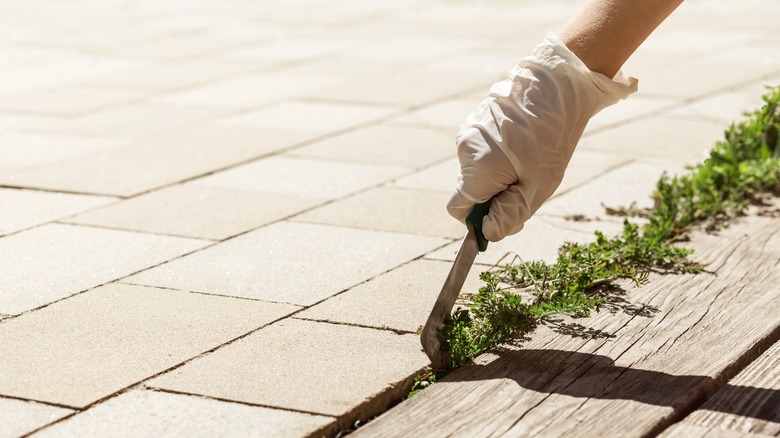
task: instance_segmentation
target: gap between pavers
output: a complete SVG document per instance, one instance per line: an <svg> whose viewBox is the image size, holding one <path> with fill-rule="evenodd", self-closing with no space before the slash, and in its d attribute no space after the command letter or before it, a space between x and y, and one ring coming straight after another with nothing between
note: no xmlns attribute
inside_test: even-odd
<svg viewBox="0 0 780 438"><path fill-rule="evenodd" d="M400 335L387 331L287 318L147 382L147 386L241 402L296 410L339 417L339 428L349 427L356 419L364 419L383 411L408 390L410 377L429 363L419 344L418 335Z"/></svg>
<svg viewBox="0 0 780 438"><path fill-rule="evenodd" d="M0 258L3 262L3 273L0 277L0 290L4 291L0 298L0 313L17 314L36 308L166 261L201 248L211 243L207 241L63 224L48 224L0 239Z"/></svg>
<svg viewBox="0 0 780 438"><path fill-rule="evenodd" d="M73 410L33 402L0 397L0 436L7 437L16 437L21 436L52 422L71 414Z"/></svg>
<svg viewBox="0 0 780 438"><path fill-rule="evenodd" d="M0 188L0 209L3 213L0 219L0 236L10 234L28 228L55 220L108 204L116 200L114 198L38 191L19 189Z"/></svg>
<svg viewBox="0 0 780 438"><path fill-rule="evenodd" d="M122 284L111 284L87 291L33 312L0 322L0 370L0 394L81 408L250 332L298 310L296 306L245 300Z"/></svg>
<svg viewBox="0 0 780 438"><path fill-rule="evenodd" d="M211 437L264 436L269 437L330 435L335 432L336 420L331 417L302 413L222 401L196 396L140 389L133 389L105 401L87 410L41 430L35 436L48 437L79 436L122 437L130 433L136 436L164 436Z"/></svg>
<svg viewBox="0 0 780 438"><path fill-rule="evenodd" d="M231 189L188 183L162 189L68 218L64 222L187 237L220 240L248 231L294 214L324 202L323 200L301 197L292 197L284 195L244 189Z"/></svg>
<svg viewBox="0 0 780 438"><path fill-rule="evenodd" d="M416 260L352 288L346 292L330 298L295 315L295 318L350 324L414 333L424 324L447 276L452 266L452 263L430 260ZM479 278L480 268L474 267L471 271L463 288L464 292L476 293L481 285Z"/></svg>
<svg viewBox="0 0 780 438"><path fill-rule="evenodd" d="M449 216L446 211L445 206L449 195L437 192L418 191L388 187L378 187L344 198L293 217L292 221L315 223L356 228L424 235L454 239L465 236L466 227Z"/></svg>

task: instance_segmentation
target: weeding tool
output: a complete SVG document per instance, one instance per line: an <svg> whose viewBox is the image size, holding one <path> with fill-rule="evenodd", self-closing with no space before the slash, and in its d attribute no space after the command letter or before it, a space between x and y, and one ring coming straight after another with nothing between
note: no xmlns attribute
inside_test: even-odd
<svg viewBox="0 0 780 438"><path fill-rule="evenodd" d="M482 232L482 221L490 206L490 200L484 203L476 205L470 213L466 220L468 231L456 256L452 267L436 301L421 334L421 342L424 350L430 360L434 370L440 370L449 368L450 360L450 353L444 346L440 331L443 325L445 317L449 315L462 288L477 254L486 250L488 243Z"/></svg>

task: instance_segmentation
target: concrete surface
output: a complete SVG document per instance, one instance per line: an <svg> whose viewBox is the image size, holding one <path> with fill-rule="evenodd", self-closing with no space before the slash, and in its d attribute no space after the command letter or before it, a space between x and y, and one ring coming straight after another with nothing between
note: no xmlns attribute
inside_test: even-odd
<svg viewBox="0 0 780 438"><path fill-rule="evenodd" d="M50 435L255 435L280 436L329 435L375 415L397 398L426 361L412 332L423 322L455 252L459 225L446 215L443 204L459 172L453 139L458 126L489 88L550 31L559 30L582 1L388 1L90 0L75 2L32 0L4 4L0 27L0 344L14 351L0 356L0 436L16 436L37 430ZM518 235L493 246L476 260L484 268L511 251L527 259L552 259L563 240L588 241L591 230L617 231L620 221L601 216L600 205L618 206L634 199L644 206L657 173L697 161L739 113L758 106L763 85L780 83L779 8L775 0L687 0L624 66L624 73L640 78L639 93L592 119L559 192ZM572 214L599 215L601 222L571 222L560 217Z"/></svg>

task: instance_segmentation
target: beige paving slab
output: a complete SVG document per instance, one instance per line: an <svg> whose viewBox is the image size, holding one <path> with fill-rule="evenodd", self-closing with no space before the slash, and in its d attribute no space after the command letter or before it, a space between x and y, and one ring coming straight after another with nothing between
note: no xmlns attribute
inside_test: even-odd
<svg viewBox="0 0 780 438"><path fill-rule="evenodd" d="M409 175L394 180L392 184L399 187L448 193L452 192L457 184L457 180L460 170L460 166L457 158L453 157Z"/></svg>
<svg viewBox="0 0 780 438"><path fill-rule="evenodd" d="M431 105L396 118L392 119L390 123L408 126L435 128L446 131L453 143L459 127L466 119L467 115L474 111L480 102L480 98L459 98L449 100Z"/></svg>
<svg viewBox="0 0 780 438"><path fill-rule="evenodd" d="M448 215L445 206L449 195L438 192L428 192L388 187L379 187L334 202L296 216L293 220L298 221L368 229L416 234L448 238L461 238L465 233L466 227Z"/></svg>
<svg viewBox="0 0 780 438"><path fill-rule="evenodd" d="M372 406L380 406L387 403L395 385L425 366L429 362L420 347L417 335L400 335L387 331L289 319L272 325L173 371L150 381L151 386L270 406L296 409L314 413L339 416L347 414L359 405L373 399Z"/></svg>
<svg viewBox="0 0 780 438"><path fill-rule="evenodd" d="M57 420L73 412L72 410L38 403L5 398L0 398L0 436L7 437L14 437L21 436L47 424Z"/></svg>
<svg viewBox="0 0 780 438"><path fill-rule="evenodd" d="M64 135L53 135L22 133L16 132L11 121L10 126L6 125L0 126L0 165L20 169L44 165L66 159L80 156L94 152L124 145L126 141L119 139L109 139L84 137Z"/></svg>
<svg viewBox="0 0 780 438"><path fill-rule="evenodd" d="M634 158L655 157L673 158L682 163L695 163L703 160L716 141L721 140L726 127L723 123L709 120L680 119L669 116L656 116L621 125L583 137L577 147L581 150L596 150Z"/></svg>
<svg viewBox="0 0 780 438"><path fill-rule="evenodd" d="M43 309L4 321L0 325L0 343L5 354L0 359L5 372L0 375L0 394L51 402L69 406L82 407L147 378L297 310L294 306L244 300L121 284L109 284L66 299Z"/></svg>
<svg viewBox="0 0 780 438"><path fill-rule="evenodd" d="M37 91L32 93L13 96L8 98L0 99L0 111L15 113L28 113L71 116L95 111L108 107L139 99L145 96L146 92L120 90L92 89L69 87Z"/></svg>
<svg viewBox="0 0 780 438"><path fill-rule="evenodd" d="M185 184L162 189L66 219L68 223L92 225L162 234L219 240L247 231L294 214L324 201L315 199L293 197L257 191L218 188L201 185Z"/></svg>
<svg viewBox="0 0 780 438"><path fill-rule="evenodd" d="M425 322L437 298L443 284L452 266L451 262L428 260L416 260L353 288L346 292L330 298L300 313L296 314L296 318L326 321L397 330L415 333ZM471 270L462 291L476 293L483 283L479 279L479 273L484 269L478 266Z"/></svg>
<svg viewBox="0 0 780 438"><path fill-rule="evenodd" d="M169 237L72 225L50 224L0 239L0 257L3 261L3 274L0 278L0 313L17 314L116 279L200 248L208 242L199 240Z"/></svg>
<svg viewBox="0 0 780 438"><path fill-rule="evenodd" d="M290 151L290 155L379 164L392 164L415 168L426 166L453 155L454 151L454 137L448 133L430 129L411 128L404 126L395 126L388 124L377 124L354 130L318 141Z"/></svg>
<svg viewBox="0 0 780 438"><path fill-rule="evenodd" d="M628 207L635 202L637 208L651 208L653 204L652 195L658 180L665 171L672 175L683 172L682 165L676 166L665 166L640 162L633 162L608 172L560 196L551 199L540 208L539 213L562 217L569 217L575 215L584 215L588 218L622 222L623 218L617 217L611 217L607 215L604 206L613 208Z"/></svg>
<svg viewBox="0 0 780 438"><path fill-rule="evenodd" d="M759 109L763 103L761 97L766 91L765 85L769 85L768 80L766 84L757 84L735 91L720 93L711 97L699 100L671 111L669 114L676 117L695 118L717 121L721 123L725 128L730 122L744 119L744 113Z"/></svg>
<svg viewBox="0 0 780 438"><path fill-rule="evenodd" d="M380 119L396 111L395 109L389 107L370 105L297 101L288 101L224 120L228 124L246 125L261 128L270 128L309 131L321 133L332 133Z"/></svg>
<svg viewBox="0 0 780 438"><path fill-rule="evenodd" d="M343 49L357 45L357 41L344 38L340 38L336 35L324 35L315 33L311 35L292 34L288 37L258 45L239 47L227 51L222 55L227 59L248 62L254 62L258 60L266 60L270 59L286 61L302 60L308 58L314 59L325 56L333 56L343 53ZM297 24L302 23L301 8L288 11L294 16L293 20ZM276 14L265 17L274 20L279 18Z"/></svg>
<svg viewBox="0 0 780 438"><path fill-rule="evenodd" d="M113 198L45 192L26 190L0 188L0 209L3 213L0 217L0 236L18 231L23 229L55 220L110 203L115 200Z"/></svg>
<svg viewBox="0 0 780 438"><path fill-rule="evenodd" d="M207 125L184 131L176 131L166 136L148 140L136 139L123 146L108 149L0 176L0 182L12 186L41 188L88 193L129 196L199 176L267 154L295 143L306 136L294 131L219 125Z"/></svg>
<svg viewBox="0 0 780 438"><path fill-rule="evenodd" d="M305 97L344 101L404 105L418 105L440 99L453 96L473 88L485 87L494 81L494 76L475 72L442 70L431 68L422 68L391 74L367 78L344 85L304 93Z"/></svg>
<svg viewBox="0 0 780 438"><path fill-rule="evenodd" d="M564 193L574 188L587 183L609 171L609 170L617 168L628 163L628 159L619 155L578 149L574 153L565 171L564 177L559 186L553 195L554 197Z"/></svg>
<svg viewBox="0 0 780 438"><path fill-rule="evenodd" d="M45 125L39 121L19 122L27 129L40 130L60 134L83 135L116 138L132 138L147 137L169 133L173 130L179 130L194 126L199 126L223 114L225 110L218 110L207 108L193 108L155 103L141 103L108 109L92 114L71 119L48 121Z"/></svg>
<svg viewBox="0 0 780 438"><path fill-rule="evenodd" d="M203 397L148 390L131 390L40 432L36 436L47 437L80 436L123 437L130 433L140 436L171 437L225 437L248 436L302 436L326 434L335 426L335 418L220 401Z"/></svg>
<svg viewBox="0 0 780 438"><path fill-rule="evenodd" d="M98 85L156 90L168 90L199 85L210 81L223 80L246 72L251 67L235 63L198 60L188 62L171 64L165 63L143 68L130 70L119 73L108 74L92 78L88 83L94 86Z"/></svg>
<svg viewBox="0 0 780 438"><path fill-rule="evenodd" d="M445 239L299 223L280 222L253 231L207 249L128 278L127 282L196 291L306 305L310 305L401 264L411 260L447 242Z"/></svg>
<svg viewBox="0 0 780 438"><path fill-rule="evenodd" d="M525 223L524 229L517 234L509 236L498 242L491 242L485 252L478 254L475 263L486 265L502 264L511 262L516 254L522 261L542 260L552 264L557 260L558 248L566 242L576 242L585 243L596 240L593 233L581 226L575 228L563 221L537 214ZM456 242L425 255L426 259L454 261L461 242ZM618 229L619 224L615 223L610 227L601 222L590 222L587 226L604 231L608 235L614 234Z"/></svg>
<svg viewBox="0 0 780 438"><path fill-rule="evenodd" d="M588 136L591 132L608 126L612 126L638 119L646 118L654 114L667 114L671 112L669 109L680 103L682 99L668 98L658 97L652 98L645 96L640 90L637 94L629 96L626 100L619 101L615 104L604 109L589 120L586 130L583 135ZM629 75L632 73L626 70L624 74Z"/></svg>
<svg viewBox="0 0 780 438"><path fill-rule="evenodd" d="M336 199L366 188L385 182L398 175L407 172L407 167L344 162L278 155L259 160L227 170L193 181L193 184L236 189L255 190L272 193L320 199Z"/></svg>

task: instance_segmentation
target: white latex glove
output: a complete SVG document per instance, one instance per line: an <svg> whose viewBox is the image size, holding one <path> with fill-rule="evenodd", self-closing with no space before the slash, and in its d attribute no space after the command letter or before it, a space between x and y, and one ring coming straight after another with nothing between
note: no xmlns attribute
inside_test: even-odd
<svg viewBox="0 0 780 438"><path fill-rule="evenodd" d="M498 241L521 230L524 224L553 193L559 185L575 147L589 119L599 111L636 91L637 81L618 72L612 80L601 74L591 71L552 34L548 34L544 41L511 71L510 79L494 84L475 112L468 116L456 139L461 170L458 183L447 204L448 212L463 223L474 205L494 197L488 215L484 218L482 230L487 240Z"/></svg>

